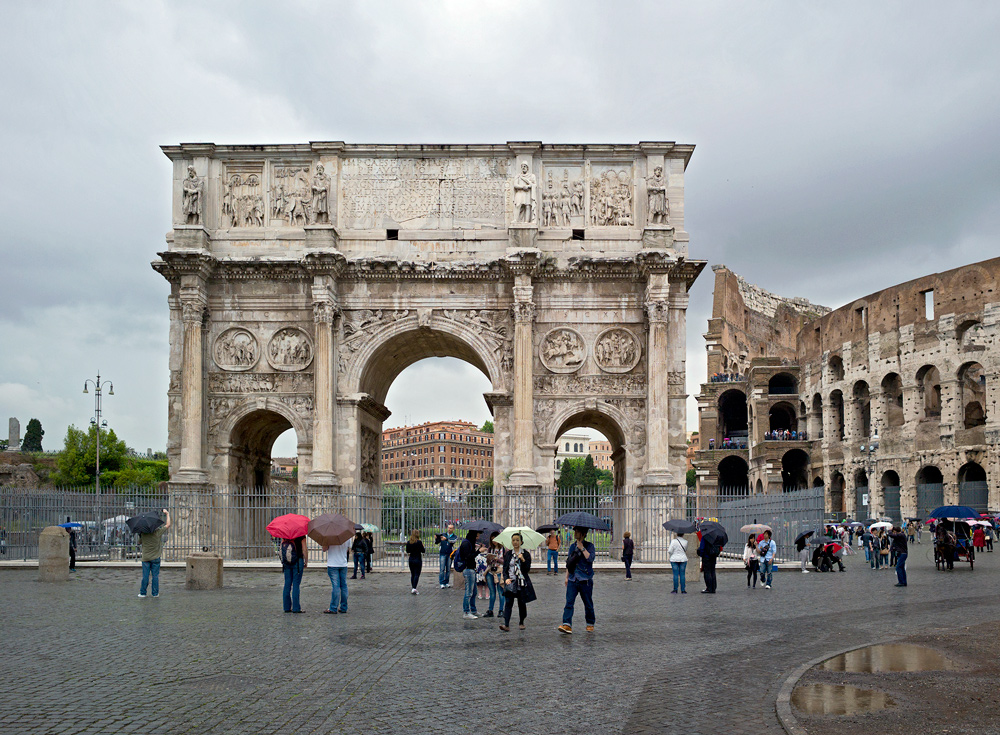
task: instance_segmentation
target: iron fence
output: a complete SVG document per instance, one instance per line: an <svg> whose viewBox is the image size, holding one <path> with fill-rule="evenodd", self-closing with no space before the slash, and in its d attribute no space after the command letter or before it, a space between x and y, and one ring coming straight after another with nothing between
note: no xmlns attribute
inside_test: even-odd
<svg viewBox="0 0 1000 735"><path fill-rule="evenodd" d="M762 523L773 527L780 559L795 559L793 539L802 530L817 527L823 520L823 488L811 488L772 495L712 494L681 492L649 492L647 488L574 488L569 490L505 487L490 493L475 492L457 496L453 490L416 490L387 485L344 487L335 493L314 491L305 486L286 484L263 487L218 487L202 490L178 490L168 493L118 489L100 496L80 490L40 490L0 487L0 559L37 559L38 535L44 527L71 521L83 524L76 531L78 560L138 559L138 540L129 532L124 519L147 510L168 510L172 525L165 537L164 559L179 560L194 551L211 550L231 561L277 561L277 544L265 527L274 516L295 512L311 517L323 512L340 512L360 523L373 525L374 566L405 565L404 544L411 531L416 529L430 556L437 554L434 537L449 524L475 519L492 520L503 525L540 526L571 510L591 512L608 522L611 532L592 532L588 537L596 546L599 560L619 559L624 532L629 532L635 544L635 561L666 563L670 536L661 526L669 519L717 518L730 533L729 553L739 554L745 541L738 529L747 523ZM564 552L571 540L570 529L560 532ZM320 549L309 541L313 554Z"/></svg>

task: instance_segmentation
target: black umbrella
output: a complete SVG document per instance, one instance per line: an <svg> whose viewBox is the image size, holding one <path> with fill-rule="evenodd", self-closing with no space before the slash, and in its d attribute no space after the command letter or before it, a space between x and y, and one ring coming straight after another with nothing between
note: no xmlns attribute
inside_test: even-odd
<svg viewBox="0 0 1000 735"><path fill-rule="evenodd" d="M553 531L557 531L559 528L559 526L555 524L544 524L534 529L540 533L547 533Z"/></svg>
<svg viewBox="0 0 1000 735"><path fill-rule="evenodd" d="M702 534L701 538L707 544L721 547L728 543L729 539L725 528L720 524L716 522L703 522L698 529Z"/></svg>
<svg viewBox="0 0 1000 735"><path fill-rule="evenodd" d="M875 523L879 522L879 519L875 518L867 518L863 523L863 525L867 527Z"/></svg>
<svg viewBox="0 0 1000 735"><path fill-rule="evenodd" d="M477 519L463 522L458 527L460 530L475 531L482 533L490 533L494 531L500 532L504 530L504 526L498 524L490 521Z"/></svg>
<svg viewBox="0 0 1000 735"><path fill-rule="evenodd" d="M571 512L558 517L555 522L557 525L564 526L578 527L600 531L611 531L610 526L603 520L593 514L585 512Z"/></svg>
<svg viewBox="0 0 1000 735"><path fill-rule="evenodd" d="M160 518L158 513L154 511L150 511L127 519L126 524L133 534L151 533L157 530L160 526L164 525L164 521Z"/></svg>
<svg viewBox="0 0 1000 735"><path fill-rule="evenodd" d="M809 531L804 531L798 534L795 538L795 543L799 543L802 540L811 536L815 534L815 530L807 530Z"/></svg>
<svg viewBox="0 0 1000 735"><path fill-rule="evenodd" d="M673 519L662 524L664 529L673 533L684 534L693 533L697 530L697 526L693 523L685 520Z"/></svg>
<svg viewBox="0 0 1000 735"><path fill-rule="evenodd" d="M918 522L924 519L921 518L911 517L910 518L909 516L906 520L913 522Z"/></svg>

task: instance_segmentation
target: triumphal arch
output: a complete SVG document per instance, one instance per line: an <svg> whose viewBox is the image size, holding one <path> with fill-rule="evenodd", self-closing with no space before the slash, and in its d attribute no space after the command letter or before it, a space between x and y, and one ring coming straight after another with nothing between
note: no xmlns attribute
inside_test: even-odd
<svg viewBox="0 0 1000 735"><path fill-rule="evenodd" d="M659 141L629 145L548 145L530 141L493 145L368 145L316 142L298 145L244 145L184 144L162 148L173 163L172 229L153 267L170 282L169 456L172 487L208 489L266 484L272 443L291 426L297 435L300 485L344 493L346 487L380 483L380 442L387 390L404 367L429 356L453 356L468 362L486 374L493 387L485 396L495 422L495 484L498 494L516 488L552 488L557 437L568 429L589 425L603 432L613 444L616 485L653 491L685 483L685 320L689 289L705 263L689 260L684 218L684 175L694 146Z"/></svg>

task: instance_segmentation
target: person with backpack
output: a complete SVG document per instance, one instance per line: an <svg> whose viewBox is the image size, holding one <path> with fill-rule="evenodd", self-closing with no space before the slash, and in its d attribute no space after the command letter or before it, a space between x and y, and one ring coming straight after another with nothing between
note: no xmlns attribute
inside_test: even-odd
<svg viewBox="0 0 1000 735"><path fill-rule="evenodd" d="M773 561L776 549L775 544L772 539L772 531L766 530L763 538L758 545L758 555L760 562L760 574L761 580L764 584L765 589L771 589L773 570Z"/></svg>
<svg viewBox="0 0 1000 735"><path fill-rule="evenodd" d="M454 524L448 523L445 533L435 535L434 542L439 544L439 583L441 590L450 587L451 558L454 545L458 540L455 530Z"/></svg>
<svg viewBox="0 0 1000 735"><path fill-rule="evenodd" d="M328 609L323 611L327 614L346 614L348 610L348 589L347 582L348 552L353 542L354 538L350 538L341 544L322 547L327 556L327 572L332 585L331 600Z"/></svg>
<svg viewBox="0 0 1000 735"><path fill-rule="evenodd" d="M283 539L280 546L280 554L284 578L283 599L284 613L302 613L300 605L300 588L301 578L308 561L308 552L305 535L292 539Z"/></svg>
<svg viewBox="0 0 1000 735"><path fill-rule="evenodd" d="M353 563L353 574L351 579L357 579L359 567L361 572L361 580L365 579L365 560L367 544L362 532L357 531L352 543Z"/></svg>
<svg viewBox="0 0 1000 735"><path fill-rule="evenodd" d="M479 532L470 529L461 544L455 557L454 564L455 571L462 573L465 583L465 589L463 601L463 618L468 619L478 619L476 604L476 540Z"/></svg>
<svg viewBox="0 0 1000 735"><path fill-rule="evenodd" d="M715 594L717 589L716 562L721 550L717 544L713 543L709 543L707 538L702 536L699 547L696 553L702 558L701 566L705 580L706 588L701 591L704 594Z"/></svg>
<svg viewBox="0 0 1000 735"><path fill-rule="evenodd" d="M580 595L584 608L587 632L593 632L596 620L592 597L593 591L593 562L596 555L596 547L585 539L588 528L578 527L574 530L574 541L569 548L569 553L565 564L566 572L566 602L563 613L562 624L557 628L561 633L572 634L572 622L576 596Z"/></svg>

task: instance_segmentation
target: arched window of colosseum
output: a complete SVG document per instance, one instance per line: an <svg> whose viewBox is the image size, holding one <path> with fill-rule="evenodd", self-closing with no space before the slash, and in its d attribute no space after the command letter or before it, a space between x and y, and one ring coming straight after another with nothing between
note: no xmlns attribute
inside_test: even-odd
<svg viewBox="0 0 1000 735"><path fill-rule="evenodd" d="M739 496L749 494L748 465L744 459L738 456L727 456L718 465L719 488L718 493L722 496Z"/></svg>
<svg viewBox="0 0 1000 735"><path fill-rule="evenodd" d="M790 373L779 373L770 378L768 385L768 390L769 394L788 395L793 395L797 394L797 381Z"/></svg>
<svg viewBox="0 0 1000 735"><path fill-rule="evenodd" d="M871 430L871 417L870 394L869 387L866 381L857 381L853 388L854 407L857 414L857 427L862 437L866 437L870 436Z"/></svg>
<svg viewBox="0 0 1000 735"><path fill-rule="evenodd" d="M824 487L824 482L822 476L816 476L813 481L813 487L815 488Z"/></svg>
<svg viewBox="0 0 1000 735"><path fill-rule="evenodd" d="M959 504L968 506L982 513L987 511L989 491L986 472L982 466L975 462L968 462L960 468L958 473L959 493Z"/></svg>
<svg viewBox="0 0 1000 735"><path fill-rule="evenodd" d="M742 390L732 389L721 394L718 401L719 411L719 435L716 442L721 443L724 439L728 439L737 441L746 440L748 435L748 414L746 394Z"/></svg>
<svg viewBox="0 0 1000 735"><path fill-rule="evenodd" d="M829 358L828 367L831 381L839 381L844 379L844 364L842 358L836 355L834 355Z"/></svg>
<svg viewBox="0 0 1000 735"><path fill-rule="evenodd" d="M941 412L941 396L940 373L934 365L925 365L917 372L916 377L919 395L922 400L923 410L923 418L940 420Z"/></svg>
<svg viewBox="0 0 1000 735"><path fill-rule="evenodd" d="M769 411L769 431L797 431L798 424L795 410L792 404L783 401L772 406Z"/></svg>
<svg viewBox="0 0 1000 735"><path fill-rule="evenodd" d="M818 393L813 395L811 411L808 418L807 427L808 436L812 439L823 438L823 403L821 395Z"/></svg>
<svg viewBox="0 0 1000 735"><path fill-rule="evenodd" d="M791 449L782 456L782 482L783 490L787 492L804 488L808 486L809 455L801 449Z"/></svg>
<svg viewBox="0 0 1000 735"><path fill-rule="evenodd" d="M843 475L839 472L835 472L831 477L831 483L829 492L830 498L830 511L833 513L844 513L844 493L845 481Z"/></svg>
<svg viewBox="0 0 1000 735"><path fill-rule="evenodd" d="M968 429L983 425L987 422L984 407L986 404L986 379L985 372L981 364L977 362L964 364L958 374L959 380L960 402L964 424L964 428Z"/></svg>
<svg viewBox="0 0 1000 735"><path fill-rule="evenodd" d="M888 426L893 427L902 426L905 422L903 406L903 389L901 377L896 373L888 373L881 382L885 412Z"/></svg>
<svg viewBox="0 0 1000 735"><path fill-rule="evenodd" d="M830 395L830 401L834 434L834 438L843 441L845 437L845 421L843 393L839 390L835 390Z"/></svg>
<svg viewBox="0 0 1000 735"><path fill-rule="evenodd" d="M985 348L981 323L977 320L966 320L959 325L956 330L956 335L960 350L981 350Z"/></svg>

